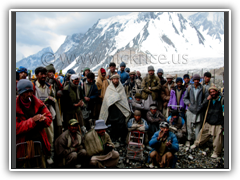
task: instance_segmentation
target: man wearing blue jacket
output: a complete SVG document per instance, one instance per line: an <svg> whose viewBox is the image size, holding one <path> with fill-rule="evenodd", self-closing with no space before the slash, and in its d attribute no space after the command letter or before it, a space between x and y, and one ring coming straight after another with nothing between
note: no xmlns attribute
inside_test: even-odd
<svg viewBox="0 0 240 180"><path fill-rule="evenodd" d="M123 61L120 65L120 71L118 71L118 73L120 76L120 80L123 86L124 86L125 81L130 78L129 74L126 72L125 71L126 65Z"/></svg>
<svg viewBox="0 0 240 180"><path fill-rule="evenodd" d="M169 131L169 124L166 122L161 122L160 126L160 130L155 133L152 137L152 138L149 142L149 146L151 146L153 148L151 152L150 153L150 157L153 165L155 166L159 166L160 168L169 167L170 167L173 161L174 155L175 152L179 151L179 147L177 138L175 134Z"/></svg>

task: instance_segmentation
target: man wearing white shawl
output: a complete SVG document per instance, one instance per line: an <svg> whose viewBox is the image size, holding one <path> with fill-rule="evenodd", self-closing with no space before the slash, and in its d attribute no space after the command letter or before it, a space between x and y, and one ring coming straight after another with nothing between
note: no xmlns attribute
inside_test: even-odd
<svg viewBox="0 0 240 180"><path fill-rule="evenodd" d="M129 106L126 95L123 85L119 82L120 77L117 73L111 77L111 82L108 87L105 94L102 105L100 113L99 119L103 119L106 123L107 124L111 124L110 133L110 138L111 136L113 142L116 142L121 136L121 143L125 144L126 136L128 131L127 130L127 122L131 116L131 112Z"/></svg>

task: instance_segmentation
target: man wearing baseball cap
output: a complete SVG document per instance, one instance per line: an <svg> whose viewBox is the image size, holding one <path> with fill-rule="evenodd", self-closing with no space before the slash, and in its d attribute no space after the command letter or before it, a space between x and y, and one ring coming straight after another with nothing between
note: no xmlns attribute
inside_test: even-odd
<svg viewBox="0 0 240 180"><path fill-rule="evenodd" d="M91 158L89 165L94 168L98 168L111 167L109 168L115 167L118 163L119 158L119 154L118 152L113 150L114 149L114 145L112 142L110 137L106 131L106 129L109 127L105 124L104 120L97 120L96 122L95 120L95 125L94 129L87 133L85 137L85 145L87 152L88 156L92 157Z"/></svg>
<svg viewBox="0 0 240 180"><path fill-rule="evenodd" d="M36 145L34 150L36 152L40 152L41 158L40 162L35 162L28 159L27 161L23 161L18 158L25 157L24 145L17 146L17 167L20 168L24 167L27 168L37 167L46 168L45 159L46 155L49 154L51 147L46 133L44 127L49 127L52 122L52 117L50 112L44 103L33 95L33 85L29 80L25 79L21 79L17 85L18 93L19 95L16 100L16 143L22 143L27 142L27 144L31 144L34 141L41 141L41 147Z"/></svg>
<svg viewBox="0 0 240 180"><path fill-rule="evenodd" d="M80 168L79 164L86 165L88 164L89 159L87 155L86 151L83 146L83 137L80 131L80 129L79 122L75 119L71 119L68 123L68 129L61 134L56 140L55 143L55 147L58 161L57 163L58 167L60 167L64 165L69 168L74 168L72 167Z"/></svg>

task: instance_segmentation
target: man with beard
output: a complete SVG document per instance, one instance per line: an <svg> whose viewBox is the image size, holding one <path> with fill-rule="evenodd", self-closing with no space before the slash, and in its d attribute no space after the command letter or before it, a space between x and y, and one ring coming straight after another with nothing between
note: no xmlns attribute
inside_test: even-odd
<svg viewBox="0 0 240 180"><path fill-rule="evenodd" d="M161 85L164 85L166 83L166 79L165 81L164 77L162 77L164 73L163 70L164 69L159 68L157 72L157 75L160 80Z"/></svg>
<svg viewBox="0 0 240 180"><path fill-rule="evenodd" d="M106 77L106 72L104 68L100 68L98 71L98 76L96 82L97 87L98 89L98 93L99 95L97 99L95 114L96 117L99 117L100 112L102 104L105 94L107 88L110 83L110 79L109 81Z"/></svg>
<svg viewBox="0 0 240 180"><path fill-rule="evenodd" d="M209 88L210 88L211 84L210 80L211 78L211 73L209 72L205 72L204 75L204 79L202 83L202 84L206 89L207 92Z"/></svg>
<svg viewBox="0 0 240 180"><path fill-rule="evenodd" d="M174 153L179 151L179 146L176 135L175 134L169 131L169 124L166 122L162 122L160 125L160 130L155 133L149 143L149 145L153 148L150 153L150 156L152 163L153 166L157 166L161 168L168 167L170 167L173 161L174 155Z"/></svg>
<svg viewBox="0 0 240 180"><path fill-rule="evenodd" d="M37 98L33 95L33 86L31 82L25 79L21 79L17 85L18 93L19 95L16 100L16 143L22 143L27 142L27 148L30 148L31 152L34 152L31 148L32 141L41 141L42 147L35 145L34 150L36 155L40 153L40 161L39 158L30 159L26 159L25 166L23 161L18 158L26 156L25 151L26 147L23 146L25 144L17 146L16 153L17 151L17 167L20 168L24 167L27 168L37 167L46 168L45 160L45 156L49 154L51 146L48 140L47 135L44 128L50 126L52 119L51 113L49 111L42 101Z"/></svg>
<svg viewBox="0 0 240 180"><path fill-rule="evenodd" d="M66 74L64 78L63 88L67 85L69 84L70 78L71 75L76 73L73 69L69 69Z"/></svg>
<svg viewBox="0 0 240 180"><path fill-rule="evenodd" d="M61 108L60 103L60 96L61 98L63 88L61 83L56 79L54 77L55 72L55 68L54 68L53 64L49 64L51 65L46 66L47 72L46 82L51 85L53 94L53 96L56 100L57 102L54 103L54 106L53 106L56 113L55 120L53 122L54 130L54 134L55 140L62 132L62 115L60 111Z"/></svg>
<svg viewBox="0 0 240 180"><path fill-rule="evenodd" d="M162 87L162 91L161 96L163 103L163 115L167 118L169 115L169 107L168 109L167 105L170 99L170 93L172 89L176 86L175 82L173 82L173 76L171 75L167 75L167 81Z"/></svg>
<svg viewBox="0 0 240 180"><path fill-rule="evenodd" d="M78 74L72 74L70 77L70 81L68 85L64 87L63 91L63 95L61 101L62 105L61 103L63 114L63 118L64 122L63 123L65 131L68 127L68 124L71 119L77 119L77 120L79 123L81 128L83 128L84 124L83 117L82 113L81 108L84 104L83 99L83 93L81 87L79 86L79 82L80 78Z"/></svg>
<svg viewBox="0 0 240 180"><path fill-rule="evenodd" d="M133 98L136 93L140 93L141 85L139 88L138 84L140 84L139 82L140 80L135 78L136 74L135 72L130 72L129 74L130 76L130 80L129 78L126 82L125 80L125 84L124 82L125 91L128 99L129 97Z"/></svg>
<svg viewBox="0 0 240 180"><path fill-rule="evenodd" d="M47 107L51 113L53 121L52 122L50 126L46 128L45 129L49 142L51 145L51 151L54 151L53 147L54 135L54 129L53 122L56 118L56 112L54 108L55 106L56 100L54 97L52 86L46 82L46 79L47 69L43 67L39 67L35 69L35 74L37 78L37 79L35 82L35 96L43 102L44 102ZM52 156L47 159L48 165L53 164Z"/></svg>
<svg viewBox="0 0 240 180"><path fill-rule="evenodd" d="M118 71L118 73L120 76L120 80L123 86L124 86L125 81L130 78L128 73L125 71L126 65L123 61L120 65L120 71Z"/></svg>
<svg viewBox="0 0 240 180"><path fill-rule="evenodd" d="M127 129L126 124L131 115L131 114L130 110L125 91L123 85L119 82L120 76L118 74L111 76L111 82L106 91L102 105L99 119L103 119L107 124L111 124L110 135L115 143L120 137L122 145L125 144L126 137L127 133Z"/></svg>
<svg viewBox="0 0 240 180"><path fill-rule="evenodd" d="M148 69L148 74L144 78L142 82L142 97L144 101L144 105L145 109L149 110L149 105L154 103L155 105L159 96L159 92L161 88L161 86L160 81L158 77L154 75L154 68L153 66L149 66Z"/></svg>
<svg viewBox="0 0 240 180"><path fill-rule="evenodd" d="M193 149L197 147L198 145L202 145L207 142L210 138L211 137L213 137L213 153L211 157L215 158L219 157L222 151L223 143L223 139L224 119L224 114L223 116L224 110L224 97L219 92L217 88L215 87L210 87L208 90L210 95L207 98L207 100L205 104L204 103L204 108L208 108L207 107L209 103L208 113L207 111L206 123L203 126L199 133L197 138L193 145L190 147Z"/></svg>
<svg viewBox="0 0 240 180"><path fill-rule="evenodd" d="M110 69L108 72L107 79L110 79L112 75L117 74L116 70L115 72L116 68L116 64L113 62L112 61L109 65L109 69Z"/></svg>

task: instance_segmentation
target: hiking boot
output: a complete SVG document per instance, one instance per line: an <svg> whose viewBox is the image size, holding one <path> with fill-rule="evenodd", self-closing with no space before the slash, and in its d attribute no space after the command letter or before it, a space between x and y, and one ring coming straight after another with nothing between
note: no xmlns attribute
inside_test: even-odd
<svg viewBox="0 0 240 180"><path fill-rule="evenodd" d="M197 147L194 143L192 146L190 146L191 149L195 149Z"/></svg>

